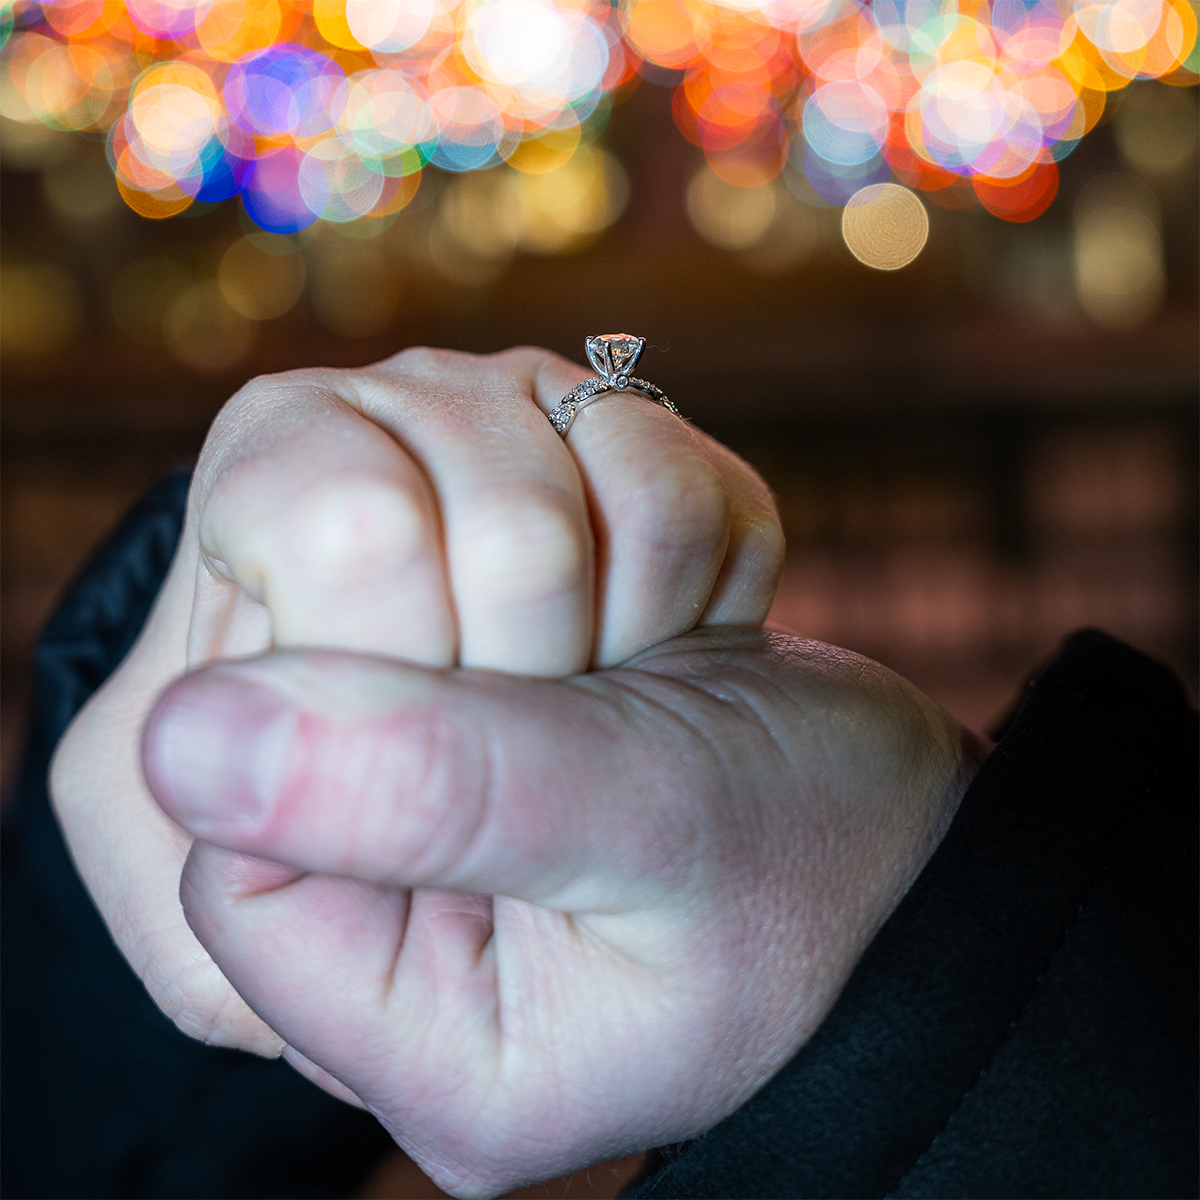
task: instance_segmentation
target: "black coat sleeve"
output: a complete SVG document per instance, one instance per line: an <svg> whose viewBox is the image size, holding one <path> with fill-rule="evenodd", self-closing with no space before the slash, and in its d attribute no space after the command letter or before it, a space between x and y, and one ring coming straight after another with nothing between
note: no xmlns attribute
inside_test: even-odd
<svg viewBox="0 0 1200 1200"><path fill-rule="evenodd" d="M1197 1196L1196 884L1197 724L1180 684L1164 667L1097 631L1076 633L1031 688L1017 716L975 779L943 843L864 956L830 1015L793 1061L742 1109L696 1141L670 1151L627 1194L642 1197L1190 1197Z"/></svg>
<svg viewBox="0 0 1200 1200"><path fill-rule="evenodd" d="M140 630L165 576L182 528L188 476L171 476L140 502L82 572L44 631L35 652L36 701L31 736L3 843L2 959L3 963L3 1152L0 1158L0 1188L12 1200L39 1198L267 1198L330 1197L350 1195L392 1141L370 1115L330 1098L283 1063L207 1046L184 1036L160 1013L118 951L73 868L49 805L45 782L51 752L72 717L119 663Z"/></svg>

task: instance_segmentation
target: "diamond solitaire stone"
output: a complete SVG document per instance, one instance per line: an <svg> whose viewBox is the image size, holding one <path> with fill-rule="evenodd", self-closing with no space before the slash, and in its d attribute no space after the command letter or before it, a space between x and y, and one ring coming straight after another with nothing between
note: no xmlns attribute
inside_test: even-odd
<svg viewBox="0 0 1200 1200"><path fill-rule="evenodd" d="M606 334L589 337L586 342L586 351L591 365L606 381L618 376L629 377L645 346L645 339L626 334ZM625 387L628 383L617 386Z"/></svg>

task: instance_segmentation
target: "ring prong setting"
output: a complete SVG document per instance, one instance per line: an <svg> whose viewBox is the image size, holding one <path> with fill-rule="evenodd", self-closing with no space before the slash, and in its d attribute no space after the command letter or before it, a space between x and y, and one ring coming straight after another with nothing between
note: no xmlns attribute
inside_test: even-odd
<svg viewBox="0 0 1200 1200"><path fill-rule="evenodd" d="M645 347L645 339L627 334L605 334L588 337L585 344L588 359L598 376L582 381L567 393L548 417L553 428L565 438L578 412L597 397L605 392L635 390L643 393L649 400L682 419L677 408L658 387L631 374Z"/></svg>

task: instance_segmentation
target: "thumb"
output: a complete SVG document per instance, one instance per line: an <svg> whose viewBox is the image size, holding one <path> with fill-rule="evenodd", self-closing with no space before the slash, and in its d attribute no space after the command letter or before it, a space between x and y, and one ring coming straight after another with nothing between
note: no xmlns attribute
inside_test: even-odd
<svg viewBox="0 0 1200 1200"><path fill-rule="evenodd" d="M151 791L166 813L203 841L307 871L402 887L432 887L511 896L549 907L584 909L639 906L649 878L680 884L679 833L661 803L682 760L692 775L711 751L686 722L663 718L663 704L593 675L553 682L482 671L431 670L380 658L331 651L294 651L207 667L177 680L160 698L143 733L143 766ZM700 807L694 794L679 818L692 824Z"/></svg>

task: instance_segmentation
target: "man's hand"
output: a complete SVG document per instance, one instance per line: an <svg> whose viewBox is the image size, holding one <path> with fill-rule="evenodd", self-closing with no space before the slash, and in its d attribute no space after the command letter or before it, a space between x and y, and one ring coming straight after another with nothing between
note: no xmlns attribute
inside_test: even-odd
<svg viewBox="0 0 1200 1200"><path fill-rule="evenodd" d="M53 763L52 795L75 862L119 946L161 1007L187 1032L215 1043L277 1054L283 1043L242 1002L189 931L178 900L179 879L192 837L157 809L142 780L137 750L141 728L156 696L171 680L206 663L290 647L321 647L386 655L430 666L460 665L551 677L611 664L698 625L757 623L766 615L780 565L783 543L770 497L760 479L735 456L658 406L632 395L606 395L582 411L565 443L544 416L587 371L544 351L520 349L489 357L413 349L373 367L354 371L307 370L254 380L227 404L211 430L194 478L184 535L167 581L137 646L67 731Z"/></svg>
<svg viewBox="0 0 1200 1200"><path fill-rule="evenodd" d="M730 629L698 631L645 652L624 666L558 681L411 667L384 659L321 651L281 653L195 672L169 688L148 723L143 752L148 780L166 812L197 837L183 877L184 908L198 937L242 995L288 1043L290 1061L336 1094L359 1097L440 1186L461 1197L488 1196L607 1157L696 1135L729 1114L775 1073L822 1021L863 950L939 842L978 759L979 745L927 698L883 667L845 651L777 635Z"/></svg>

